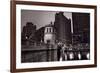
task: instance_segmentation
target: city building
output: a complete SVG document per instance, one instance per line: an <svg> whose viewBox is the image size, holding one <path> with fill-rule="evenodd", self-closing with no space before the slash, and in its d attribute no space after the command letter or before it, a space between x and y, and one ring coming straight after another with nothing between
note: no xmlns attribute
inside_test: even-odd
<svg viewBox="0 0 100 73"><path fill-rule="evenodd" d="M36 39L36 43L39 44L44 42L44 33L45 27L40 27L42 28L37 29L35 33L35 37L34 38Z"/></svg>
<svg viewBox="0 0 100 73"><path fill-rule="evenodd" d="M65 17L63 12L58 12L60 13L56 13L55 16L55 20L54 25L52 22L49 24L38 29L36 29L36 25L35 25L30 22L27 23L26 26L23 27L22 36L22 43L25 43L26 39L27 40L32 42L29 42L34 44L34 43L38 44L36 43L40 44L41 42L46 44L49 43L54 45L58 42L62 42L66 44L71 44L72 43L72 39L71 26L71 19L69 19L66 17Z"/></svg>
<svg viewBox="0 0 100 73"><path fill-rule="evenodd" d="M32 22L28 22L27 21L26 26L23 27L21 35L21 41L22 45L28 45L34 43L35 39L34 40L36 29L36 24L35 26Z"/></svg>
<svg viewBox="0 0 100 73"><path fill-rule="evenodd" d="M90 14L88 13L72 13L73 27L73 43L88 43L89 45L90 41Z"/></svg>
<svg viewBox="0 0 100 73"><path fill-rule="evenodd" d="M55 18L54 26L56 31L56 39L59 43L59 41L67 44L71 44L72 42L72 38L71 34L72 36L71 29L71 19L69 19L66 17L65 17L63 12L58 12L60 13L56 13Z"/></svg>
<svg viewBox="0 0 100 73"><path fill-rule="evenodd" d="M55 42L55 32L54 25L52 23L51 21L51 23L45 26L44 37L44 43L45 43L48 44L46 43L53 44L54 46Z"/></svg>

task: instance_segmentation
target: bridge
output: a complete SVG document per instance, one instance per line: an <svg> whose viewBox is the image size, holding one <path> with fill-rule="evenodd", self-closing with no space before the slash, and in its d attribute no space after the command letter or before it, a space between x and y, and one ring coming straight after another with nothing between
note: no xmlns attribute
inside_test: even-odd
<svg viewBox="0 0 100 73"><path fill-rule="evenodd" d="M56 46L52 48L53 47L48 47L47 49L47 46L43 45L39 46L22 46L21 53L21 61L22 63L25 62L23 63L28 62L46 62L57 61L57 50ZM65 49L65 53L62 55L61 53L60 61L64 61L79 60L89 60L90 58L89 53L90 55L90 51L88 47L88 50L87 48L85 49L86 48L82 49L72 48L74 49Z"/></svg>

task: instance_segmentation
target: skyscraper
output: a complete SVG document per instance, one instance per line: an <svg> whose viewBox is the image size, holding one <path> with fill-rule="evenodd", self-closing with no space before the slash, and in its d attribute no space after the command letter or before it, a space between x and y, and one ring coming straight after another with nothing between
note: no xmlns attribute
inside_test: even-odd
<svg viewBox="0 0 100 73"><path fill-rule="evenodd" d="M73 37L74 43L89 43L90 41L90 14L88 13L72 13L73 27Z"/></svg>
<svg viewBox="0 0 100 73"><path fill-rule="evenodd" d="M60 13L56 13L55 18L54 26L56 31L56 40L67 44L71 44L72 40L70 39L72 39L71 34L72 36L71 29L71 20L65 17L63 12L58 12Z"/></svg>

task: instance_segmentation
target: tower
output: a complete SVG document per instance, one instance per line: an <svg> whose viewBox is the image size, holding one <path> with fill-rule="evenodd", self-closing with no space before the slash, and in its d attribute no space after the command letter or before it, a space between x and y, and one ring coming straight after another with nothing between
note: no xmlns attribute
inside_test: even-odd
<svg viewBox="0 0 100 73"><path fill-rule="evenodd" d="M45 26L44 35L44 43L46 43L47 45L47 43L51 44L55 44L55 30L53 25L52 22L50 24Z"/></svg>
<svg viewBox="0 0 100 73"><path fill-rule="evenodd" d="M55 20L54 25L56 32L56 40L67 44L71 44L72 43L72 39L71 41L72 37L71 34L72 36L71 31L71 19L69 19L66 17L65 16L63 12L58 12L60 13L56 13L55 16Z"/></svg>

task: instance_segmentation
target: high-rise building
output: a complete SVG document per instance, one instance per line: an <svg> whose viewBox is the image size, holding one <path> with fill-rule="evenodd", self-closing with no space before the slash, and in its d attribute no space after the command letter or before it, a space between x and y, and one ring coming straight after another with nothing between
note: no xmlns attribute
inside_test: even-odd
<svg viewBox="0 0 100 73"><path fill-rule="evenodd" d="M88 13L72 13L73 27L73 42L76 43L89 43L90 41L90 14Z"/></svg>
<svg viewBox="0 0 100 73"><path fill-rule="evenodd" d="M63 12L58 12L60 13L56 13L55 18L54 26L56 31L56 40L60 42L66 43L67 44L71 44L72 40L70 39L72 39L71 34L72 36L71 29L71 19L69 19L66 17L65 17Z"/></svg>
<svg viewBox="0 0 100 73"><path fill-rule="evenodd" d="M32 38L35 36L36 29L36 25L35 25L31 22L27 22L25 26L23 28L21 35L21 41L22 45L26 45L28 41L30 43L28 44L34 43L35 39Z"/></svg>

